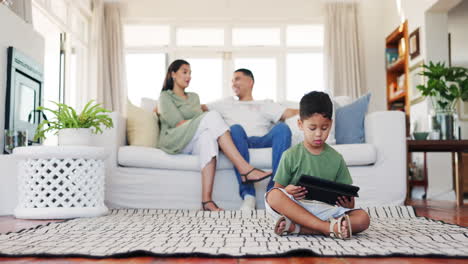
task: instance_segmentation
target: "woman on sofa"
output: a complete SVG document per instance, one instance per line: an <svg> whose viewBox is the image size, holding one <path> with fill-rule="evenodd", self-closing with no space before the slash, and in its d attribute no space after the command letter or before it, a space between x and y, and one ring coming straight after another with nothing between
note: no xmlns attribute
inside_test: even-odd
<svg viewBox="0 0 468 264"><path fill-rule="evenodd" d="M224 121L219 113L211 111L204 113L200 105L199 96L195 93L184 91L189 85L191 78L191 71L189 63L183 60L177 60L172 62L168 69L159 99L159 105L158 109L160 117L161 129L159 143L159 148L170 154L176 154L181 153L198 155L202 178L202 210L217 211L221 210L212 199L212 191L216 169L216 161L219 149L220 148L242 175L247 182L254 182L259 181L271 176L271 172L266 172L253 167L241 156L233 142L227 125Z"/></svg>

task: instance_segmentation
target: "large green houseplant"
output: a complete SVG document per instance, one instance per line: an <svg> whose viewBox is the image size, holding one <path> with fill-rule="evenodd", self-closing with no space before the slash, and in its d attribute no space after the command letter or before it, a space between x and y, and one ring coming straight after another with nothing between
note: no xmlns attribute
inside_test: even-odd
<svg viewBox="0 0 468 264"><path fill-rule="evenodd" d="M53 102L58 108L55 110L44 107L38 107L38 110L51 113L54 117L49 120L43 120L39 125L36 132L35 139L45 139L46 133L55 131L55 134L58 134L59 138L59 145L89 145L90 143L91 134L103 133L102 128L113 128L113 123L108 113L112 112L100 106L91 99L84 107L80 114L73 108L65 104Z"/></svg>
<svg viewBox="0 0 468 264"><path fill-rule="evenodd" d="M417 89L421 91L422 95L430 98L434 112L432 116L432 128L435 130L440 132L440 139L455 139L456 129L456 119L455 110L457 102L461 99L463 101L468 101L468 69L463 67L450 67L441 62L436 63L430 62L427 64L422 64L423 72L420 74L427 77L427 82L422 85L418 85Z"/></svg>

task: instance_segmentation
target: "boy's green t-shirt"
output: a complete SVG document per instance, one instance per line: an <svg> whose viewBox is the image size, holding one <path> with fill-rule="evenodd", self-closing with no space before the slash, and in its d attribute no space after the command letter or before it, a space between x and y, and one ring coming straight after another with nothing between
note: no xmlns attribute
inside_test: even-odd
<svg viewBox="0 0 468 264"><path fill-rule="evenodd" d="M327 144L325 144L324 149L319 155L315 155L309 152L301 142L284 152L275 176L274 181L284 186L291 184L296 185L300 177L304 174L346 184L352 184L352 179L344 160L341 154Z"/></svg>

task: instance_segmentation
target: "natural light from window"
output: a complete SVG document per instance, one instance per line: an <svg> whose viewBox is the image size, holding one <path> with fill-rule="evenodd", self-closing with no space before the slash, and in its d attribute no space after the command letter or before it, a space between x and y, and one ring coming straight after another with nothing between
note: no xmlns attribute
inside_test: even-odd
<svg viewBox="0 0 468 264"><path fill-rule="evenodd" d="M233 46L279 46L281 41L280 34L280 28L233 28L232 33L232 42Z"/></svg>
<svg viewBox="0 0 468 264"><path fill-rule="evenodd" d="M304 94L313 90L322 91L324 90L323 61L323 57L322 53L293 53L287 55L286 73L287 71L286 80L287 84L286 95L286 100L291 101L300 101L300 100Z"/></svg>
<svg viewBox="0 0 468 264"><path fill-rule="evenodd" d="M187 91L196 93L200 96L200 101L202 104L210 102L221 99L222 95L223 87L222 88L223 80L223 63L221 58L185 58L190 63L192 72L192 78L189 86Z"/></svg>
<svg viewBox="0 0 468 264"><path fill-rule="evenodd" d="M150 98L155 100L159 98L160 91L161 91L166 71L166 61L165 54L161 53L127 53L126 56L127 83L128 89L128 97L132 104L139 106L141 105L141 100L143 97Z"/></svg>
<svg viewBox="0 0 468 264"><path fill-rule="evenodd" d="M179 46L224 46L224 28L178 28L176 32L176 44Z"/></svg>
<svg viewBox="0 0 468 264"><path fill-rule="evenodd" d="M144 25L132 24L124 25L124 38L125 46L130 47L160 46L165 46L169 45L170 37L170 30L169 26L165 25Z"/></svg>
<svg viewBox="0 0 468 264"><path fill-rule="evenodd" d="M324 34L323 29L323 25L292 25L287 27L286 33L287 45L289 46L296 47L300 46L305 47L323 47L323 38Z"/></svg>
<svg viewBox="0 0 468 264"><path fill-rule="evenodd" d="M232 95L232 72L240 67L252 70L255 77L253 95L256 100L269 99L277 101L299 101L304 94L312 90L324 91L323 49L324 33L323 24L313 22L306 24L300 22L290 23L283 22L250 24L231 22L177 23L161 21L161 24L139 22L125 25L125 47L129 98L135 105L139 105L142 97L158 99L167 65L176 59L185 58L192 66L192 81L187 91L196 92L200 97L201 103L207 103Z"/></svg>
<svg viewBox="0 0 468 264"><path fill-rule="evenodd" d="M253 89L253 96L255 100L259 100L268 99L276 100L277 72L277 64L275 58L235 58L234 61L235 70L241 68L245 68L251 70L254 76L255 81Z"/></svg>

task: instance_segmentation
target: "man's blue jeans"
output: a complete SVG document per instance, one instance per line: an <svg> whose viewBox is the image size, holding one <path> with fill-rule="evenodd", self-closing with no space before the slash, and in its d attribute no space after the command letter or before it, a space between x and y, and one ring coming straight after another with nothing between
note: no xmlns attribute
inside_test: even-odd
<svg viewBox="0 0 468 264"><path fill-rule="evenodd" d="M244 129L241 125L235 124L230 127L232 139L238 150L247 162L250 162L249 152L248 148L272 148L272 161L273 175L270 179L267 189L268 192L274 185L273 179L280 161L282 153L291 146L291 132L288 126L282 122L278 122L265 136L256 136L248 137ZM244 199L245 195L250 195L255 196L255 189L253 184L246 184L242 182L239 171L236 168L235 171L239 185L239 193L242 199Z"/></svg>

